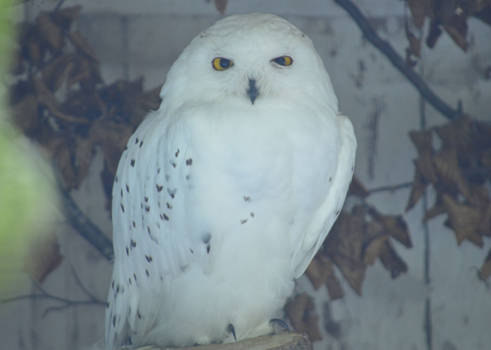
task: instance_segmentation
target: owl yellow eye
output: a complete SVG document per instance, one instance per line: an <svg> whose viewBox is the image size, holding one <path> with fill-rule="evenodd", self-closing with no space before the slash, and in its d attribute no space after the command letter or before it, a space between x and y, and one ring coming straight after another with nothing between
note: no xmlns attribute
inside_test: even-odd
<svg viewBox="0 0 491 350"><path fill-rule="evenodd" d="M288 56L281 56L270 60L273 62L281 66L289 66L293 64L293 61L292 57Z"/></svg>
<svg viewBox="0 0 491 350"><path fill-rule="evenodd" d="M227 69L233 66L233 64L232 60L225 58L221 57L217 57L212 60L212 66L215 70L220 71L226 70Z"/></svg>

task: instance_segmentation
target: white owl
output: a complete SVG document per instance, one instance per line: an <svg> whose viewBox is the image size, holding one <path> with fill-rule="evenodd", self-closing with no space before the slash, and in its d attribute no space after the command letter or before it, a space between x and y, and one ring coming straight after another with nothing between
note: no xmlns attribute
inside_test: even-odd
<svg viewBox="0 0 491 350"><path fill-rule="evenodd" d="M247 338L271 332L270 320L278 315L294 286L294 280L302 275L323 242L340 211L353 174L356 144L351 121L338 113L338 103L326 70L310 39L297 28L282 18L267 14L247 14L224 18L197 36L182 53L170 70L161 93L163 101L159 109L148 116L130 139L120 161L113 189L114 271L108 297L109 304L106 314L106 348L111 350L125 344L134 345L185 346Z"/></svg>

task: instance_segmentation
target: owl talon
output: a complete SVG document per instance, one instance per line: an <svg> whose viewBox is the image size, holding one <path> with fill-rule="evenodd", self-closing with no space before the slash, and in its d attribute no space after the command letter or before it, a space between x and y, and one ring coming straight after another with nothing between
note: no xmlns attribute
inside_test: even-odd
<svg viewBox="0 0 491 350"><path fill-rule="evenodd" d="M290 328L286 321L283 320L278 318L275 318L270 320L270 325L273 331L273 334L278 334L288 332L290 332Z"/></svg>
<svg viewBox="0 0 491 350"><path fill-rule="evenodd" d="M230 323L227 327L227 331L233 335L235 341L237 342L236 334L235 329L233 325L233 324Z"/></svg>

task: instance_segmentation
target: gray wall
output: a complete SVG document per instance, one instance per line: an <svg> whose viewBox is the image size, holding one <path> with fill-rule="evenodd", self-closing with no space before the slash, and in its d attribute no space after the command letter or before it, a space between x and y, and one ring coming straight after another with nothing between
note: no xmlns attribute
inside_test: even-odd
<svg viewBox="0 0 491 350"><path fill-rule="evenodd" d="M323 341L315 343L316 349L380 349L419 350L428 349L425 336L425 302L430 299L434 349L489 349L491 345L491 294L487 285L477 278L476 269L483 261L491 242L487 241L483 250L464 242L459 248L452 233L442 225L443 217L430 221L430 286L424 283L424 243L421 219L421 203L404 216L410 227L414 247L409 250L395 246L409 266L409 272L394 281L378 262L368 271L363 288L363 297L358 297L344 283L345 299L327 303L327 290L312 291L306 278L299 279L298 290L314 294L322 325L327 307L333 320L340 323L341 333L337 338L326 334ZM411 181L413 172L412 160L416 155L406 133L420 127L420 98L416 91L388 62L382 55L363 39L358 29L345 12L331 1L321 0L301 1L289 0L251 1L229 0L228 13L253 12L271 12L284 16L304 31L312 38L330 73L342 110L354 123L359 143L356 174L368 188ZM104 78L108 81L123 77L134 78L144 75L146 87L154 87L162 82L170 65L184 47L196 34L219 18L212 1L126 0L113 1L79 0L66 2L84 4L83 15L78 25L94 47L102 65ZM484 79L483 71L491 56L491 29L472 19L469 23L473 44L465 54L444 34L434 50L424 48L423 57L417 69L436 92L453 105L460 99L466 111L477 118L491 118L491 81ZM79 349L101 339L103 332L103 308L98 306L82 306L42 315L49 302L32 300L5 305L0 315L2 349ZM60 222L58 231L65 259L61 267L48 277L44 285L51 293L77 299L85 298L73 277L72 265L87 288L99 298L104 299L112 267L64 222ZM357 0L357 4L371 19L380 35L389 40L402 56L407 44L404 31L404 5L402 1L379 0L375 9L373 0ZM112 231L105 207L98 175L102 159L98 157L92 166L91 175L74 195L83 210L106 232ZM368 200L385 213L400 214L404 209L410 190L403 190L393 193L383 193L371 196ZM429 126L444 123L445 119L428 105L425 110ZM53 7L53 1L36 1L28 7L28 16L34 16L40 9Z"/></svg>

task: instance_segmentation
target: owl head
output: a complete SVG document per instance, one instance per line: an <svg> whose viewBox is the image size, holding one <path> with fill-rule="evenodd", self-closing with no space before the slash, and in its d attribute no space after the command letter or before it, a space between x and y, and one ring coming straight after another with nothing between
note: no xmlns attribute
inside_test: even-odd
<svg viewBox="0 0 491 350"><path fill-rule="evenodd" d="M323 63L309 38L297 28L283 18L274 15L254 13L243 15L233 15L220 20L194 38L171 67L161 93L164 101L163 105L169 109L178 108L186 103L204 104L209 103L232 103L245 108L258 108L269 103L287 103L322 104L337 113L338 103L329 78ZM166 104L166 100L173 101Z"/></svg>

